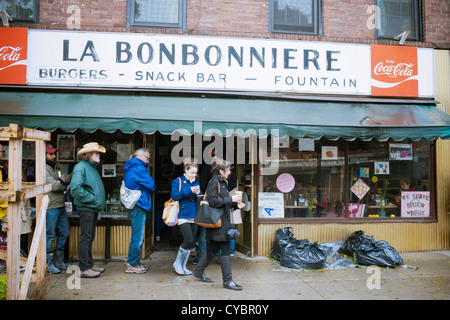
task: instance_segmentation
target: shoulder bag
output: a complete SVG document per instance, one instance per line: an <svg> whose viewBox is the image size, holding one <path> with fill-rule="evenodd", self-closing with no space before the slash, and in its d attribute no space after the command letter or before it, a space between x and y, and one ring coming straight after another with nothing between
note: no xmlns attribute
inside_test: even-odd
<svg viewBox="0 0 450 320"><path fill-rule="evenodd" d="M121 202L125 207L125 208L129 210L133 209L135 205L139 199L141 195L141 190L132 190L126 187L124 181L122 181L122 184L120 190L120 198Z"/></svg>
<svg viewBox="0 0 450 320"><path fill-rule="evenodd" d="M219 208L211 207L206 199L207 193L206 191L203 198L200 202L200 205L197 212L196 216L194 219L195 223L201 226L208 228L220 228L222 225L221 217L224 211L224 208ZM220 194L220 185L218 181L218 198Z"/></svg>
<svg viewBox="0 0 450 320"><path fill-rule="evenodd" d="M174 200L171 197L169 200L165 202L163 212L162 218L164 222L167 226L172 227L176 225L178 221L179 206L179 202ZM179 187L179 191L181 191L181 183L182 183L180 178L178 178L180 181Z"/></svg>

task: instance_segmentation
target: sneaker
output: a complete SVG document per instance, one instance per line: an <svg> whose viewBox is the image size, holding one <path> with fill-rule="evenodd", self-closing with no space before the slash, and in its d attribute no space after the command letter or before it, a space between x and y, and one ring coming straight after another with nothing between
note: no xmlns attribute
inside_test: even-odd
<svg viewBox="0 0 450 320"><path fill-rule="evenodd" d="M138 267L146 269L144 270L146 271L150 268L148 266L141 264L140 263Z"/></svg>
<svg viewBox="0 0 450 320"><path fill-rule="evenodd" d="M100 274L100 272L92 270L93 269L87 269L89 270L82 271L80 275L80 277L85 278L95 278L99 276Z"/></svg>
<svg viewBox="0 0 450 320"><path fill-rule="evenodd" d="M131 273L142 274L146 272L148 270L142 264L138 265L139 266L134 267L128 263L127 262L126 270L125 268L125 273Z"/></svg>
<svg viewBox="0 0 450 320"><path fill-rule="evenodd" d="M91 268L91 270L102 273L106 270L104 269L106 268L100 267L93 265Z"/></svg>

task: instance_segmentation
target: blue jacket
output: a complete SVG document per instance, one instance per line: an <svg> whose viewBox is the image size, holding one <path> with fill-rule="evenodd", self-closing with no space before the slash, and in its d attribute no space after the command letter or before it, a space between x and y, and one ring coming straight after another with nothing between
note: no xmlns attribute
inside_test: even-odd
<svg viewBox="0 0 450 320"><path fill-rule="evenodd" d="M191 187L196 186L200 187L200 183L196 180L192 183L183 175L177 178L172 181L171 196L172 199L179 202L180 209L179 210L178 218L185 219L194 218L197 212L197 195L191 191ZM179 192L180 180L181 178L181 190Z"/></svg>
<svg viewBox="0 0 450 320"><path fill-rule="evenodd" d="M137 158L133 158L125 163L124 168L124 176L125 186L130 189L135 190L141 190L142 192L140 198L136 204L143 209L149 211L151 210L151 195L155 190L155 186L154 181L150 175L147 169L149 165L145 162Z"/></svg>

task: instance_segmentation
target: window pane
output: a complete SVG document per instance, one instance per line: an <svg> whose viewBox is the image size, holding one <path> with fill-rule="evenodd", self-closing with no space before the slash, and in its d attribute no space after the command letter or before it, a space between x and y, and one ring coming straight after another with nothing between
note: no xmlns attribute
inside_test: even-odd
<svg viewBox="0 0 450 320"><path fill-rule="evenodd" d="M349 184L350 188L349 197L349 211L350 217L360 218L364 217L383 218L402 217L402 202L401 195L402 191L430 191L429 141L422 140L418 142L403 141L399 142L383 142L373 141L367 142L357 141L349 143L349 153L348 157L349 167ZM396 150L402 150L399 157L395 156ZM358 186L361 193L355 192ZM406 160L396 160L402 157ZM368 189L360 188L366 185ZM356 209L360 209L359 214Z"/></svg>
<svg viewBox="0 0 450 320"><path fill-rule="evenodd" d="M418 16L415 14L417 3L412 0L379 0L378 4L380 11L380 28L378 31L378 35L383 37L392 38L408 30L412 32L407 39L418 39L416 27Z"/></svg>
<svg viewBox="0 0 450 320"><path fill-rule="evenodd" d="M0 8L5 11L14 19L24 19L29 20L34 18L34 0L2 0L0 3Z"/></svg>
<svg viewBox="0 0 450 320"><path fill-rule="evenodd" d="M135 0L135 11L134 13L136 22L153 23L162 24L166 23L171 24L179 24L179 0Z"/></svg>
<svg viewBox="0 0 450 320"><path fill-rule="evenodd" d="M283 32L281 31L301 33L312 33L316 32L315 25L317 18L317 13L315 9L317 6L316 1L312 0L274 0L272 8L273 24L273 30Z"/></svg>
<svg viewBox="0 0 450 320"><path fill-rule="evenodd" d="M265 201L272 198L270 192L282 195L284 211L284 218L319 218L342 217L342 211L344 199L344 154L345 148L342 142L328 141L324 139L318 140L309 139L305 140L294 139L290 138L289 147L280 149L278 162L279 170L275 175L266 175L262 165L259 186L260 197L259 206L260 218L270 218L265 211ZM285 180L291 180L291 188L285 188Z"/></svg>

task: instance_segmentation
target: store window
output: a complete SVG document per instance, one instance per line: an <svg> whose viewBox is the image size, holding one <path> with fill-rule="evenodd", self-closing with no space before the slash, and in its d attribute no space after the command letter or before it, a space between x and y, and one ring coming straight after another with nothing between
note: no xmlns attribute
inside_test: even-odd
<svg viewBox="0 0 450 320"><path fill-rule="evenodd" d="M410 140L380 142L376 140L368 141L330 141L323 138L318 140L290 138L280 143L277 174L267 174L267 164L259 164L258 216L261 221L271 221L268 219L299 219L303 218L340 220L345 221L349 219L381 218L395 220L402 219L427 218L434 215L432 211L432 189L430 159L431 142L424 139L415 142Z"/></svg>
<svg viewBox="0 0 450 320"><path fill-rule="evenodd" d="M380 19L377 21L376 36L379 39L392 39L406 31L411 31L406 40L411 40L420 41L421 9L421 1L413 0L377 0L376 3L378 11L376 17Z"/></svg>
<svg viewBox="0 0 450 320"><path fill-rule="evenodd" d="M265 175L265 168L261 165L258 204L259 218L341 218L345 200L344 185L345 145L343 141L334 141L306 139L294 139L290 138L289 141L282 141L280 149L277 175Z"/></svg>
<svg viewBox="0 0 450 320"><path fill-rule="evenodd" d="M177 28L181 29L185 27L186 21L186 0L128 0L127 5L129 14L127 23L129 27L149 27L172 28Z"/></svg>
<svg viewBox="0 0 450 320"><path fill-rule="evenodd" d="M11 17L14 21L23 21L38 22L39 14L39 0L0 0L0 10L6 11Z"/></svg>
<svg viewBox="0 0 450 320"><path fill-rule="evenodd" d="M430 178L430 142L426 140L412 142L407 140L400 142L391 141L383 142L374 140L369 142L357 142L349 143L348 161L349 171L349 184L350 188L349 197L349 216L357 218L384 218L422 218L430 216L431 197L430 192L431 187Z"/></svg>
<svg viewBox="0 0 450 320"><path fill-rule="evenodd" d="M274 33L291 33L298 34L319 35L321 26L321 0L269 0L269 25L270 29L269 32Z"/></svg>

